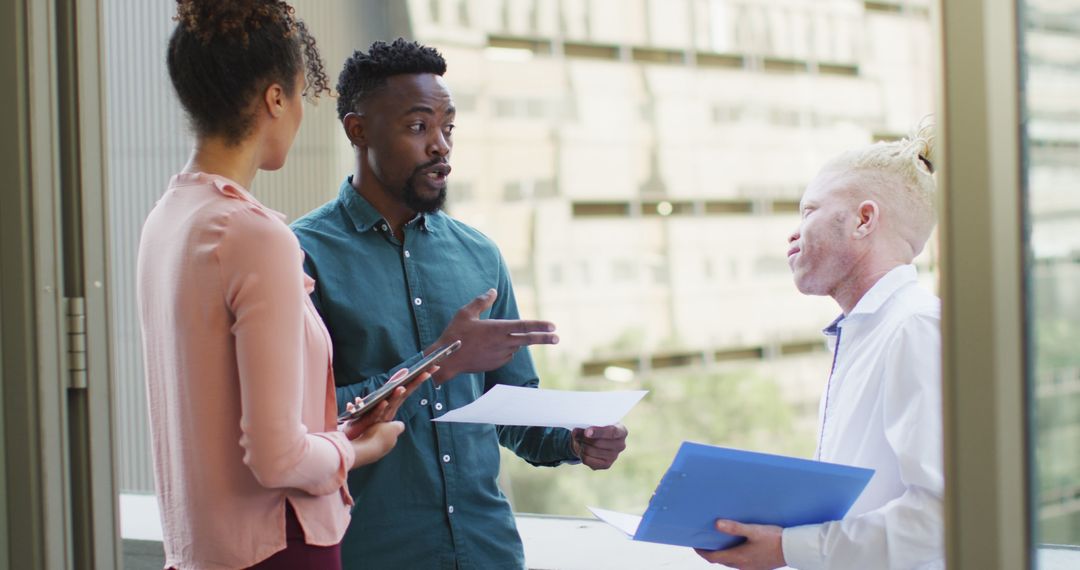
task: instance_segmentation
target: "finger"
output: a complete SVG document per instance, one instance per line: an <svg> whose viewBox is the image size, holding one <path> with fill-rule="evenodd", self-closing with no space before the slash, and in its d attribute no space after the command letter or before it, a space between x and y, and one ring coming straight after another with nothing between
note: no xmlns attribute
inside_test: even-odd
<svg viewBox="0 0 1080 570"><path fill-rule="evenodd" d="M507 334L518 335L532 333L554 333L556 329L555 324L548 321L532 320L502 320L497 323L504 328Z"/></svg>
<svg viewBox="0 0 1080 570"><path fill-rule="evenodd" d="M404 430L404 426L403 422L397 421L391 422L381 422L367 431L364 436L367 439L379 440L384 448L380 456L393 447L397 439Z"/></svg>
<svg viewBox="0 0 1080 570"><path fill-rule="evenodd" d="M360 436L363 432L356 424L356 422L351 422L344 425L343 431L347 438L351 440L356 438Z"/></svg>
<svg viewBox="0 0 1080 570"><path fill-rule="evenodd" d="M405 426L403 422L399 421L393 421L380 425L386 425L389 432L392 436L395 439L403 433Z"/></svg>
<svg viewBox="0 0 1080 570"><path fill-rule="evenodd" d="M718 519L715 524L715 528L719 531L730 535L748 537L753 533L752 525L748 525L734 521L722 519Z"/></svg>
<svg viewBox="0 0 1080 570"><path fill-rule="evenodd" d="M618 453L606 450L603 450L587 446L582 446L582 453L592 459L600 463L605 463L609 464L614 463L618 456Z"/></svg>
<svg viewBox="0 0 1080 570"><path fill-rule="evenodd" d="M626 447L624 440L600 439L582 438L580 441L582 445L594 449L615 452L622 452Z"/></svg>
<svg viewBox="0 0 1080 570"><path fill-rule="evenodd" d="M727 567L734 568L749 568L745 554L739 547L721 550L711 551L695 549L696 552L708 561L714 564L720 564Z"/></svg>
<svg viewBox="0 0 1080 570"><path fill-rule="evenodd" d="M626 445L625 440L615 439L599 439L581 438L580 442L583 446L586 445L593 448L616 452L620 452L626 449Z"/></svg>
<svg viewBox="0 0 1080 570"><path fill-rule="evenodd" d="M406 391L405 395L406 397L416 391L427 379L431 378L432 374L438 370L438 367L432 367L431 369L421 374L404 386Z"/></svg>
<svg viewBox="0 0 1080 570"><path fill-rule="evenodd" d="M401 379L409 373L409 369L406 367L400 369L396 372L389 378L388 383L394 381Z"/></svg>
<svg viewBox="0 0 1080 570"><path fill-rule="evenodd" d="M396 409L392 410L393 404L393 395L389 398L379 403L377 408L369 415L373 415L373 424L392 420L395 413L396 413Z"/></svg>
<svg viewBox="0 0 1080 570"><path fill-rule="evenodd" d="M423 372L404 385L408 388L409 387L413 387L418 386L429 378L441 368L433 365Z"/></svg>
<svg viewBox="0 0 1080 570"><path fill-rule="evenodd" d="M519 347L531 345L543 344L554 345L559 343L559 336L553 333L533 332L527 333L512 333L508 335L508 345L515 347Z"/></svg>
<svg viewBox="0 0 1080 570"><path fill-rule="evenodd" d="M614 461L602 460L594 458L590 458L589 460L583 462L589 467L594 470L604 470L608 469L613 465Z"/></svg>
<svg viewBox="0 0 1080 570"><path fill-rule="evenodd" d="M382 411L381 417L382 421L391 421L396 415L407 396L407 390L403 387L398 387L390 397L386 407Z"/></svg>
<svg viewBox="0 0 1080 570"><path fill-rule="evenodd" d="M582 446L579 458L583 464L595 470L602 470L610 468L615 461L616 457L604 452Z"/></svg>
<svg viewBox="0 0 1080 570"><path fill-rule="evenodd" d="M585 430L584 437L591 439L625 439L628 432L626 428L621 423L607 426L596 426L590 427Z"/></svg>
<svg viewBox="0 0 1080 570"><path fill-rule="evenodd" d="M711 563L721 563L722 559L726 559L725 551L713 551L696 548L693 550L705 560Z"/></svg>
<svg viewBox="0 0 1080 570"><path fill-rule="evenodd" d="M490 289L475 298L460 309L460 311L473 318L478 318L480 314L489 309L493 304L497 296L497 291L494 289Z"/></svg>
<svg viewBox="0 0 1080 570"><path fill-rule="evenodd" d="M346 436L350 439L354 439L360 436L379 420L377 413L378 407L376 410L348 423L345 430Z"/></svg>

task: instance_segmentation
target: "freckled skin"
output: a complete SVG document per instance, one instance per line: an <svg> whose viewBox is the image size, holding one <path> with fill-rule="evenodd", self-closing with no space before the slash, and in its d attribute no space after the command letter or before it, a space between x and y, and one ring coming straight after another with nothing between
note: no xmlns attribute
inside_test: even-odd
<svg viewBox="0 0 1080 570"><path fill-rule="evenodd" d="M825 172L815 178L807 188L800 206L802 216L798 229L789 236L789 244L800 251L788 257L797 288L804 294L832 296L856 270L861 254L852 235L859 222L854 201L847 190L847 179L841 175Z"/></svg>

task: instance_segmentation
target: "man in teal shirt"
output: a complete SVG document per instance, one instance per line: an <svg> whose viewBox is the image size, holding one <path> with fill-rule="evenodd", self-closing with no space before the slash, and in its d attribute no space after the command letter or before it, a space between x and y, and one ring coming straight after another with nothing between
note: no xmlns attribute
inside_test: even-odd
<svg viewBox="0 0 1080 570"><path fill-rule="evenodd" d="M404 403L397 417L407 425L394 450L379 462L350 472L348 485L356 503L351 524L341 547L345 569L499 569L524 567L523 551L509 504L497 485L500 443L533 465L546 466L582 462L594 469L608 469L625 447L626 430L621 424L579 430L430 422L433 418L474 401L496 383L537 388L539 381L526 345L558 343L553 323L520 320L507 268L496 246L483 234L443 213L455 111L444 80L445 60L433 49L399 39L391 44L376 42L367 53L357 52L347 61L338 83L338 112L357 157L356 171L342 183L338 197L292 224L306 254L305 269L317 282L312 297L331 334L339 407L381 386L394 371L455 340L463 340L461 350L443 362L434 379L419 386Z"/></svg>

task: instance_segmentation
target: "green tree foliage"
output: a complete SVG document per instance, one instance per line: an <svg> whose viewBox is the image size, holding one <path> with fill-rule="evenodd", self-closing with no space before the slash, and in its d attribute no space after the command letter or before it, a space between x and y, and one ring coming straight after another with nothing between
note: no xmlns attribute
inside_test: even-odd
<svg viewBox="0 0 1080 570"><path fill-rule="evenodd" d="M680 444L686 440L751 450L805 456L813 451L813 433L798 433L794 427L792 406L784 399L776 382L751 370L719 371L685 369L674 372L654 373L625 384L618 384L602 379L575 379L571 373L544 371L545 388L584 390L648 390L650 394L624 419L629 431L628 446L611 470L595 472L583 466L565 466L555 469L536 469L504 450L501 483L517 512L588 516L586 505L640 513L644 510L655 487L671 462Z"/></svg>

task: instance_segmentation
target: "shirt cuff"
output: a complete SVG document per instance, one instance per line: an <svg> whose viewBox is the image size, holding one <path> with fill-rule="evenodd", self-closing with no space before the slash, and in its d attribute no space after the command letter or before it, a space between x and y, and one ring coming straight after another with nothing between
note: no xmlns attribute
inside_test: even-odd
<svg viewBox="0 0 1080 570"><path fill-rule="evenodd" d="M820 540L822 524L809 525L785 528L782 533L782 550L787 565L798 570L817 570L825 568L825 561L821 551Z"/></svg>
<svg viewBox="0 0 1080 570"><path fill-rule="evenodd" d="M562 464L576 465L582 463L581 459L573 453L572 436L573 431L567 430L566 445L566 458L562 460Z"/></svg>
<svg viewBox="0 0 1080 570"><path fill-rule="evenodd" d="M333 488L336 489L346 486L347 476L350 469L355 459L355 450L352 445L346 434L341 431L333 431L331 432L315 433L311 435L325 439L331 443L338 453L340 460L337 470L333 479ZM351 507L352 504L350 495L348 503Z"/></svg>

